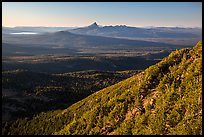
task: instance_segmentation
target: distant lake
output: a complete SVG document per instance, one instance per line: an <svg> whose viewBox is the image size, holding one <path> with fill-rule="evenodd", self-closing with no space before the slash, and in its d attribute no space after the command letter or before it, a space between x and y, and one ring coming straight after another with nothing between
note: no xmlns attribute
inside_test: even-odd
<svg viewBox="0 0 204 137"><path fill-rule="evenodd" d="M18 32L16 33L9 33L12 34L24 34L28 35L33 34L39 34L35 32Z"/></svg>

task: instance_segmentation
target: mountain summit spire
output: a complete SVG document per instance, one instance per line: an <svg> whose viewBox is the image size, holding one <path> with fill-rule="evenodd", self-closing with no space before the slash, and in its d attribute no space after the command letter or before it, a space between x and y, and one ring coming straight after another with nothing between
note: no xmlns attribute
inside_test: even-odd
<svg viewBox="0 0 204 137"><path fill-rule="evenodd" d="M94 28L98 27L98 24L95 22L89 26L88 27Z"/></svg>

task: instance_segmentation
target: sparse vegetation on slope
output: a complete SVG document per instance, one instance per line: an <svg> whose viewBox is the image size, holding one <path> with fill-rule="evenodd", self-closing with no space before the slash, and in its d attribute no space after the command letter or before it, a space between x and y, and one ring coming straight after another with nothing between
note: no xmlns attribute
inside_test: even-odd
<svg viewBox="0 0 204 137"><path fill-rule="evenodd" d="M82 135L91 134L103 134L107 135L114 134L134 134L138 135L143 134L157 134L161 135L174 134L178 134L197 135L202 134L202 42L199 42L194 48L182 49L174 52L155 65L151 66L144 71L132 77L99 91L76 103L64 110L51 111L47 113L42 113L31 119L20 119L10 125L4 125L3 134L58 134L65 135L70 134L74 135L78 134Z"/></svg>

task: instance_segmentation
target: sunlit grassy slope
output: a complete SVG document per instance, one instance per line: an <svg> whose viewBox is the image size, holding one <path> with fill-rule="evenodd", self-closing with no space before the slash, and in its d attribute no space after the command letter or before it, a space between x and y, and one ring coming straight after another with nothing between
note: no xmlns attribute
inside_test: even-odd
<svg viewBox="0 0 204 137"><path fill-rule="evenodd" d="M17 121L10 126L9 124L4 125L3 134L74 134L137 134L159 134L163 135L168 134L202 134L202 43L201 41L193 48L183 49L173 52L167 57L155 65L151 66L144 71L132 77L99 91L76 103L64 110L51 111L46 113L42 113L31 119L22 119Z"/></svg>

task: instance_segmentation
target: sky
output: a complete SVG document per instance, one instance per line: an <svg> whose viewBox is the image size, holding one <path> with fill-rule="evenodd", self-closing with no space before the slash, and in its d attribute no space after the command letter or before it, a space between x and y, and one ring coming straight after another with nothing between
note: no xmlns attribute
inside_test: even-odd
<svg viewBox="0 0 204 137"><path fill-rule="evenodd" d="M139 27L145 27L149 26L162 27L202 27L202 2L2 2L2 26L8 27L23 26L36 26L59 27L78 27L87 26L95 22L99 25L105 26L110 25L123 25Z"/></svg>

